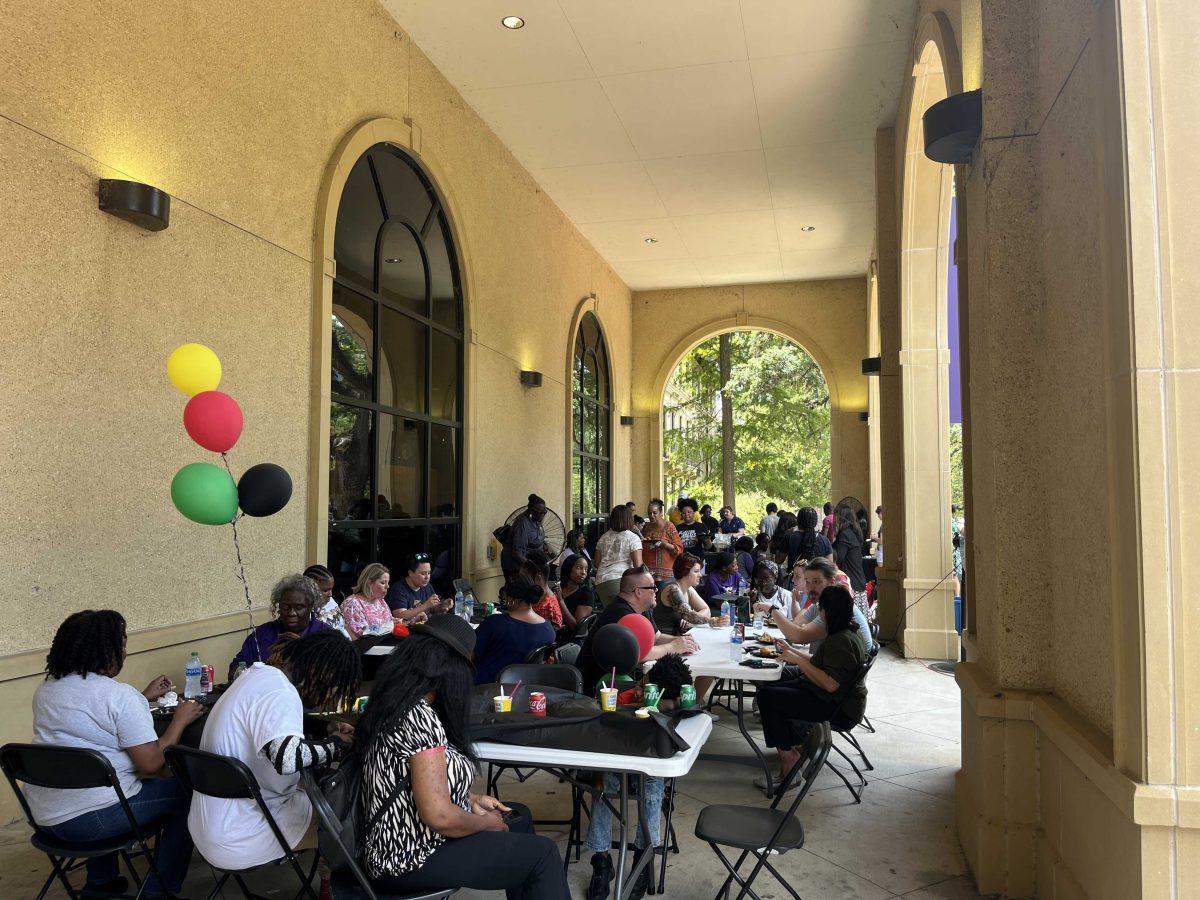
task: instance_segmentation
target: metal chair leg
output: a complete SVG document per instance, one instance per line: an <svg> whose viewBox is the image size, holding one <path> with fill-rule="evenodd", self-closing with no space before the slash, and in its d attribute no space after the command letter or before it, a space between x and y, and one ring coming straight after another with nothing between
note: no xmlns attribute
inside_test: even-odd
<svg viewBox="0 0 1200 900"><path fill-rule="evenodd" d="M864 762L865 768L869 771L873 771L874 767L869 760L860 744L853 734L849 732L838 732L839 735L847 740L855 749L862 758Z"/></svg>

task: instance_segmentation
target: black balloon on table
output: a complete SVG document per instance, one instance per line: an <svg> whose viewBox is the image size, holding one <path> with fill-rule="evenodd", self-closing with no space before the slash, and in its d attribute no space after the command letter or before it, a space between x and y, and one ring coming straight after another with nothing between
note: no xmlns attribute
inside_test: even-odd
<svg viewBox="0 0 1200 900"><path fill-rule="evenodd" d="M286 470L276 464L268 463L261 463L250 468L244 472L238 483L239 506L246 515L257 517L267 517L281 511L288 503L292 494L292 481Z"/></svg>

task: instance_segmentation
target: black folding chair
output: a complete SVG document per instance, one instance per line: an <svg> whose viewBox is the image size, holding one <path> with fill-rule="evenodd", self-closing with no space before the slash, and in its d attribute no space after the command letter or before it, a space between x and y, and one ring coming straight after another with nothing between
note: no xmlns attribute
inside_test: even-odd
<svg viewBox="0 0 1200 900"><path fill-rule="evenodd" d="M874 767L852 731L860 723L852 720L843 713L842 706L852 690L866 678L875 661L877 654L871 653L860 668L856 677L839 690L838 705L830 716L828 722L833 734L842 738L850 744L861 758L867 771L872 771ZM835 773L851 793L856 803L861 803L862 792L868 784L865 774L845 751L833 743L831 747L850 767L856 778L856 783L852 783L843 770L831 761L827 761L828 768Z"/></svg>
<svg viewBox="0 0 1200 900"><path fill-rule="evenodd" d="M287 841L262 796L257 780L251 770L239 759L177 745L164 749L164 755L170 768L184 785L193 792L216 798L231 800L251 800L256 804L279 844L281 855L272 861L240 870L225 870L212 865L213 870L221 873L207 900L213 900L220 895L225 884L232 877L247 900L269 900L249 890L242 874L285 861L290 865L301 885L300 889L294 896L319 900L311 884L316 874L319 856L314 849L311 869L306 873L301 865L297 854Z"/></svg>
<svg viewBox="0 0 1200 900"><path fill-rule="evenodd" d="M522 682L527 685L534 684L549 687L553 687L582 694L582 677L580 672L575 666L564 664L542 664L526 662L507 666L496 676L499 684L512 685Z"/></svg>
<svg viewBox="0 0 1200 900"><path fill-rule="evenodd" d="M546 664L548 659L554 654L556 648L555 644L551 643L534 649L525 657L524 664L536 666Z"/></svg>
<svg viewBox="0 0 1200 900"><path fill-rule="evenodd" d="M317 816L319 836L330 842L344 864L332 872L329 885L336 900L444 900L458 892L458 887L417 894L376 894L356 859L348 851L343 841L342 827L320 788L310 769L303 769L301 773L301 783Z"/></svg>
<svg viewBox="0 0 1200 900"><path fill-rule="evenodd" d="M717 898L727 898L734 880L741 886L738 900L748 894L756 900L762 900L751 886L761 870L765 867L795 900L802 899L769 860L772 853L782 853L802 847L804 842L804 830L795 813L826 762L832 741L828 723L819 723L811 729L803 745L804 756L791 768L769 808L721 804L706 806L699 815L695 828L696 836L707 842L729 873L717 894ZM803 784L786 812L779 809L780 802L793 781L798 775L803 778ZM741 867L751 854L757 861L746 878L740 874ZM731 847L742 851L735 863L731 862L721 847Z"/></svg>
<svg viewBox="0 0 1200 900"><path fill-rule="evenodd" d="M15 743L0 747L0 766L19 802L28 823L33 830L31 844L46 854L53 868L37 895L37 900L43 899L56 878L60 881L71 900L77 900L82 895L71 884L67 876L85 865L87 860L114 853L123 861L138 890L135 896L123 893L114 897L140 899L145 889L145 881L139 877L132 864L132 857L140 856L146 859L149 870L163 884L148 840L161 832L162 822L139 826L110 761L101 752L92 749ZM69 841L56 837L43 829L35 819L19 783L50 789L65 790L111 788L129 823L129 831L115 837L89 842Z"/></svg>

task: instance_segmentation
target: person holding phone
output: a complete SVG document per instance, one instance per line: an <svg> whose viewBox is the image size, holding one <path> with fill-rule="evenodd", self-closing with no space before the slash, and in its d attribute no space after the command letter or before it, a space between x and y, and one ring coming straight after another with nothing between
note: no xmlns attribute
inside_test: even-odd
<svg viewBox="0 0 1200 900"><path fill-rule="evenodd" d="M684 552L683 544L675 525L664 516L665 503L658 498L651 500L648 508L649 518L642 530L643 563L649 568L657 584L661 585L673 579L673 568L675 560Z"/></svg>

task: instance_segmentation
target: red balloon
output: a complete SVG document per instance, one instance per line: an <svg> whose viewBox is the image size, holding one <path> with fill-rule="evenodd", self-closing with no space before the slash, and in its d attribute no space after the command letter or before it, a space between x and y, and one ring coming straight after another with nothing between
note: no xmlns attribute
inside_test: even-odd
<svg viewBox="0 0 1200 900"><path fill-rule="evenodd" d="M185 406L183 419L185 428L190 437L200 446L213 452L225 453L237 443L243 428L243 415L237 403L228 395L219 391L204 391L193 396Z"/></svg>
<svg viewBox="0 0 1200 900"><path fill-rule="evenodd" d="M639 660L646 659L655 642L655 630L650 621L642 614L631 613L622 617L617 624L624 626L633 633L639 643Z"/></svg>

